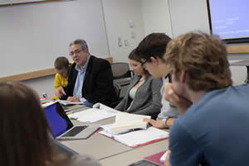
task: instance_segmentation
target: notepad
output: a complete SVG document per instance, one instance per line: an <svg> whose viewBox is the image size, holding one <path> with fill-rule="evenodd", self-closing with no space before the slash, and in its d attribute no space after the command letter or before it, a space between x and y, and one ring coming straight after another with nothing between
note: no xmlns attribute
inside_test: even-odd
<svg viewBox="0 0 249 166"><path fill-rule="evenodd" d="M138 130L132 131L122 134L111 134L105 131L106 130L99 131L99 133L108 137L112 138L117 141L121 143L130 147L134 148L151 143L166 139L168 138L169 134L167 131L165 131L152 127L148 127L150 128Z"/></svg>

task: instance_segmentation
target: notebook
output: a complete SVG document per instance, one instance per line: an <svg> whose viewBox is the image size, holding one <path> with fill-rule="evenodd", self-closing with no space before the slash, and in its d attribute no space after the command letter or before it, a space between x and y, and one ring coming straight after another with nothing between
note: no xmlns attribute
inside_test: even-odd
<svg viewBox="0 0 249 166"><path fill-rule="evenodd" d="M163 166L166 158L166 155L165 154L169 151L164 152L166 151L163 151L158 153L145 157L145 160L149 161L156 164L160 166Z"/></svg>
<svg viewBox="0 0 249 166"><path fill-rule="evenodd" d="M57 139L71 139L69 140L76 139L86 139L96 131L99 127L99 125L95 124L79 126L74 126L62 107L59 102L56 102L44 108L45 113L51 129L53 137Z"/></svg>

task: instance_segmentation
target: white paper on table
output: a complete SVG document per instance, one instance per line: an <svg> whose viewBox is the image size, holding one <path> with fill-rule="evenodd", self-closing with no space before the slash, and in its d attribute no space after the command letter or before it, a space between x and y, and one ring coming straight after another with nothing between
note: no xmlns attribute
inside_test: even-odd
<svg viewBox="0 0 249 166"><path fill-rule="evenodd" d="M47 107L55 103L54 101L52 101L45 103L41 104L43 108Z"/></svg>
<svg viewBox="0 0 249 166"><path fill-rule="evenodd" d="M65 100L58 100L59 103L63 105L79 105L84 103L81 102L73 102Z"/></svg>
<svg viewBox="0 0 249 166"><path fill-rule="evenodd" d="M135 146L148 143L155 140L166 138L168 138L169 134L168 132L152 127L148 127L150 128L139 130L131 131L126 133L114 135L115 134L111 134L104 130L103 130L98 133L105 135L109 137L112 137L117 141L131 147L135 147Z"/></svg>
<svg viewBox="0 0 249 166"><path fill-rule="evenodd" d="M121 112L105 105L100 103L97 103L93 105L93 108L96 108L102 110L106 110L104 111L112 113L116 113Z"/></svg>
<svg viewBox="0 0 249 166"><path fill-rule="evenodd" d="M142 115L134 114L123 112L118 112L115 118L115 122L109 125L105 125L101 126L103 129L111 134L118 134L126 132L131 130L138 129L146 129L147 127L148 122L143 121L144 118L150 119L151 117L146 115Z"/></svg>
<svg viewBox="0 0 249 166"><path fill-rule="evenodd" d="M84 122L90 122L90 123L99 121L100 120L106 119L111 117L116 116L117 112L120 112L102 104L101 103L101 107L97 107L96 104L93 107L83 111L78 112L68 115L70 119L76 119L77 121ZM97 104L99 104L98 102Z"/></svg>

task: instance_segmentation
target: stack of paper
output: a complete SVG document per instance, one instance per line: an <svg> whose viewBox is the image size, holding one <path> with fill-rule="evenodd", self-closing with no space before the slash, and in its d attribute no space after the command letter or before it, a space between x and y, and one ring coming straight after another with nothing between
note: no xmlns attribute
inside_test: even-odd
<svg viewBox="0 0 249 166"><path fill-rule="evenodd" d="M111 134L117 134L125 132L136 129L146 129L148 123L143 121L143 119L148 118L148 119L152 118L150 116L142 115L132 114L124 112L118 112L116 116L115 121L113 124L107 125L102 126L103 129Z"/></svg>
<svg viewBox="0 0 249 166"><path fill-rule="evenodd" d="M111 112L115 113L120 112L112 108L100 103L97 103L93 105L93 108L96 108L107 111L107 112Z"/></svg>
<svg viewBox="0 0 249 166"><path fill-rule="evenodd" d="M141 130L137 130L129 132L122 134L111 134L103 130L98 133L105 135L114 139L119 142L124 144L130 147L135 147L147 144L168 138L169 133L165 131L153 127L149 127L149 128Z"/></svg>
<svg viewBox="0 0 249 166"><path fill-rule="evenodd" d="M111 108L101 104L97 103L97 104L92 107L94 108L90 108L86 110L79 112L68 115L70 119L75 119L81 122L90 122L90 123L105 119L115 116L117 116L116 115L118 111L115 110Z"/></svg>
<svg viewBox="0 0 249 166"><path fill-rule="evenodd" d="M55 102L53 101L48 101L50 102L43 103L41 104L44 109L46 107L53 104Z"/></svg>
<svg viewBox="0 0 249 166"><path fill-rule="evenodd" d="M84 104L81 102L73 102L65 100L58 100L59 103L63 105L73 105Z"/></svg>

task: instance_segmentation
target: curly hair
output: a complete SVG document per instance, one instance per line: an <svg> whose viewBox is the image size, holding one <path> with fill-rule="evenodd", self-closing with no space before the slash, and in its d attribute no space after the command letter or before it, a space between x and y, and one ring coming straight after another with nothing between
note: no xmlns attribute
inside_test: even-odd
<svg viewBox="0 0 249 166"><path fill-rule="evenodd" d="M223 42L219 38L204 33L198 32L200 33L188 33L180 36L170 41L167 47L166 52L164 56L165 62L169 64L172 68L175 75L178 80L180 71L186 71L188 78L187 83L190 88L195 91L206 90L206 91L228 87L232 84L231 73L229 67L229 63L227 59L227 53L226 48Z"/></svg>

